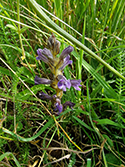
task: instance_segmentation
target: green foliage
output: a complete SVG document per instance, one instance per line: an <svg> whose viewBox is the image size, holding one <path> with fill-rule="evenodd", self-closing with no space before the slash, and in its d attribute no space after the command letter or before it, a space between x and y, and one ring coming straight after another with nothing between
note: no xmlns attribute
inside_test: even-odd
<svg viewBox="0 0 125 167"><path fill-rule="evenodd" d="M121 164L119 160L111 153L107 153L106 156L107 163L108 163L110 167L114 167L114 165L117 166L115 165L119 166Z"/></svg>
<svg viewBox="0 0 125 167"><path fill-rule="evenodd" d="M1 161L6 157L8 160L13 159L13 160L15 163L17 167L21 167L19 163L15 157L11 152L7 152L5 153L0 156L0 161Z"/></svg>
<svg viewBox="0 0 125 167"><path fill-rule="evenodd" d="M88 158L87 161L87 167L91 167L91 159Z"/></svg>
<svg viewBox="0 0 125 167"><path fill-rule="evenodd" d="M116 52L118 52L115 66L120 73L124 75L125 75L125 64L124 66L125 58L125 54L123 49L119 50L118 48L118 51ZM116 90L119 95L119 99L121 99L125 94L125 81L120 80L122 79L116 78Z"/></svg>
<svg viewBox="0 0 125 167"><path fill-rule="evenodd" d="M83 164L88 167L93 166L116 166L125 165L124 159L125 134L124 130L125 126L125 54L125 38L124 34L125 26L124 22L125 4L124 0L116 0L112 1L106 0L96 1L90 0L78 1L74 0L70 1L56 0L51 1L37 0L37 3L41 5L41 9L30 6L35 0L21 0L15 3L11 0L0 1L0 161L4 164L10 162L6 165L17 166L24 166L31 165L43 166L49 162L51 167L55 165L62 166L82 166ZM53 95L54 91L49 86L43 85L34 85L34 78L36 74L45 78L51 77L47 66L42 62L36 62L37 49L46 47L46 40L51 34L52 31L56 37L61 43L61 51L70 44L75 48L71 55L74 64L64 70L65 76L70 79L76 76L82 80L82 90L78 93L73 89L66 91L63 97L63 102L67 101L71 101L75 103L74 109L67 108L64 112L57 116L49 101L43 102L33 95L38 95L40 91ZM57 160L64 157L67 153L71 154L70 159ZM39 13L42 8L43 13ZM56 160L56 163L50 163Z"/></svg>
<svg viewBox="0 0 125 167"><path fill-rule="evenodd" d="M72 153L72 155L68 165L68 167L73 167L71 166L75 165L76 159L76 154Z"/></svg>

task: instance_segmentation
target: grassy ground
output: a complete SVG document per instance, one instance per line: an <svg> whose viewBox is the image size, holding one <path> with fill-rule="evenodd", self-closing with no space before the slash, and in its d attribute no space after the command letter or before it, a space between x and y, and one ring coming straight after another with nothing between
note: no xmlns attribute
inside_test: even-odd
<svg viewBox="0 0 125 167"><path fill-rule="evenodd" d="M31 167L40 166L54 166L75 167L79 166L92 167L116 167L125 167L125 76L125 38L124 34L125 30L125 4L124 0L103 0L99 1L87 0L81 1L71 0L46 0L37 0L37 5L33 6L34 0L20 0L15 1L11 0L1 0L0 5L0 166L10 166L14 167L27 166ZM34 85L34 79L35 75L47 78L51 75L48 66L42 62L36 60L37 53L36 52L38 48L44 48L46 45L46 41L52 32L61 43L60 52L69 45L73 45L74 51L70 54L73 61L73 65L65 68L64 72L66 77L70 79L76 78L82 80L82 84L81 91L77 91L73 88L63 94L62 102L71 101L75 103L74 109L67 108L63 113L58 116L53 111L52 105L48 101L40 100L37 96L41 90L54 95L54 91L50 86L44 85ZM52 113L51 115L48 110Z"/></svg>

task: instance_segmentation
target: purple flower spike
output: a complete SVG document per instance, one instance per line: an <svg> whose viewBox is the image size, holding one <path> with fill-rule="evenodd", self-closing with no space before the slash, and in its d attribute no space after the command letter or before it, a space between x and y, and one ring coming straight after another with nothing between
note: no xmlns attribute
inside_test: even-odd
<svg viewBox="0 0 125 167"><path fill-rule="evenodd" d="M49 61L47 57L42 54L42 49L38 49L37 52L38 56L36 58L37 60L41 60L45 62L46 63L50 62Z"/></svg>
<svg viewBox="0 0 125 167"><path fill-rule="evenodd" d="M67 80L64 76L60 75L58 75L58 77L59 81L57 85L58 85L58 88L64 90L62 91L66 91L66 88L69 88L70 90L71 84L69 79Z"/></svg>
<svg viewBox="0 0 125 167"><path fill-rule="evenodd" d="M83 86L79 84L81 83L81 80L80 79L78 80L70 80L71 84L71 86L75 88L76 90L80 91L79 85L80 86Z"/></svg>
<svg viewBox="0 0 125 167"><path fill-rule="evenodd" d="M37 76L35 76L34 82L35 80L35 85L42 84L51 84L51 80L44 78L40 78Z"/></svg>
<svg viewBox="0 0 125 167"><path fill-rule="evenodd" d="M58 114L60 114L63 110L63 105L61 103L60 99L57 98L56 101L55 106L56 108L54 109L59 111Z"/></svg>
<svg viewBox="0 0 125 167"><path fill-rule="evenodd" d="M70 59L70 55L68 55L63 61L63 65L59 68L62 72L66 66L70 64L72 64L72 60L68 60Z"/></svg>
<svg viewBox="0 0 125 167"><path fill-rule="evenodd" d="M68 56L68 53L69 55L71 51L72 52L74 48L71 46L69 46L63 50L60 56L60 59L63 59Z"/></svg>

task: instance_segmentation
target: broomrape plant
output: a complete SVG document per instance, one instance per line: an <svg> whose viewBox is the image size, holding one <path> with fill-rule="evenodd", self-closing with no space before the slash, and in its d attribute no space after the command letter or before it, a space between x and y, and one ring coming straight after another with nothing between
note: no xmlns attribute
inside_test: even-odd
<svg viewBox="0 0 125 167"><path fill-rule="evenodd" d="M79 91L80 89L79 87L81 82L80 78L79 80L72 79L72 80L66 78L63 71L66 66L70 64L72 64L72 60L70 60L70 56L69 54L73 51L73 47L71 46L69 46L63 50L58 59L57 55L59 54L60 50L60 43L55 37L53 33L48 39L47 44L47 48L42 49L38 49L37 52L38 56L36 58L37 60L41 60L46 63L49 67L51 72L53 75L53 79L51 80L44 78L40 78L37 76L36 75L34 80L36 85L39 84L50 84L51 87L55 89L56 93L55 95L51 96L42 92L40 94L40 98L43 100L51 100L53 104L55 109L54 109L59 115L68 105L71 109L75 104L69 101L68 101L63 104L61 104L61 99L63 95L63 91L65 92L67 88L70 89L72 85L75 89Z"/></svg>

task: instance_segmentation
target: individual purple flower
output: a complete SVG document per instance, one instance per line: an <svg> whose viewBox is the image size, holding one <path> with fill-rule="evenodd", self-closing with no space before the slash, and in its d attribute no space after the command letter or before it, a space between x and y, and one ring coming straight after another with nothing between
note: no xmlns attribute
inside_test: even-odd
<svg viewBox="0 0 125 167"><path fill-rule="evenodd" d="M45 48L42 50L43 49L38 49L37 52L38 56L36 58L37 60L41 60L45 62L47 64L52 68L54 63L53 60L53 56L50 50L49 50Z"/></svg>
<svg viewBox="0 0 125 167"><path fill-rule="evenodd" d="M41 100L52 100L52 97L47 94L43 93L45 92L40 92L39 95L38 95Z"/></svg>
<svg viewBox="0 0 125 167"><path fill-rule="evenodd" d="M62 106L61 101L58 97L56 100L55 106L56 108L54 109L59 111L58 114L60 114L63 110L63 104Z"/></svg>
<svg viewBox="0 0 125 167"><path fill-rule="evenodd" d="M70 90L71 84L69 79L67 80L64 76L60 75L58 75L58 77L59 81L57 85L59 89L63 89L61 90L66 91L66 88L69 88Z"/></svg>
<svg viewBox="0 0 125 167"><path fill-rule="evenodd" d="M73 110L73 108L75 104L76 103L70 102L72 101L68 101L64 103L63 106L65 110L68 106Z"/></svg>
<svg viewBox="0 0 125 167"><path fill-rule="evenodd" d="M51 84L51 80L44 78L40 78L37 76L35 76L34 82L35 80L35 85L42 84Z"/></svg>
<svg viewBox="0 0 125 167"><path fill-rule="evenodd" d="M74 48L71 46L69 46L63 50L60 56L60 60L63 59L69 55L67 54L70 54L73 50Z"/></svg>
<svg viewBox="0 0 125 167"><path fill-rule="evenodd" d="M63 65L59 68L62 72L64 69L67 65L72 64L72 60L70 60L70 55L68 55L68 56L64 58L63 63Z"/></svg>
<svg viewBox="0 0 125 167"><path fill-rule="evenodd" d="M38 57L37 55L36 60L41 60L45 62L45 63L49 63L47 62L49 61L47 57L42 54L42 49L38 49L37 51Z"/></svg>
<svg viewBox="0 0 125 167"><path fill-rule="evenodd" d="M75 88L75 89L80 91L79 85L80 86L83 86L79 84L82 82L81 81L80 79L78 80L72 79L74 80L70 80L71 84L71 86Z"/></svg>
<svg viewBox="0 0 125 167"><path fill-rule="evenodd" d="M36 60L41 60L48 64L49 61L47 57L42 54L42 49L38 49L37 51L38 57L37 55Z"/></svg>
<svg viewBox="0 0 125 167"><path fill-rule="evenodd" d="M53 56L50 50L46 48L45 47L42 51L42 54L46 56L47 58L52 59L53 59Z"/></svg>

